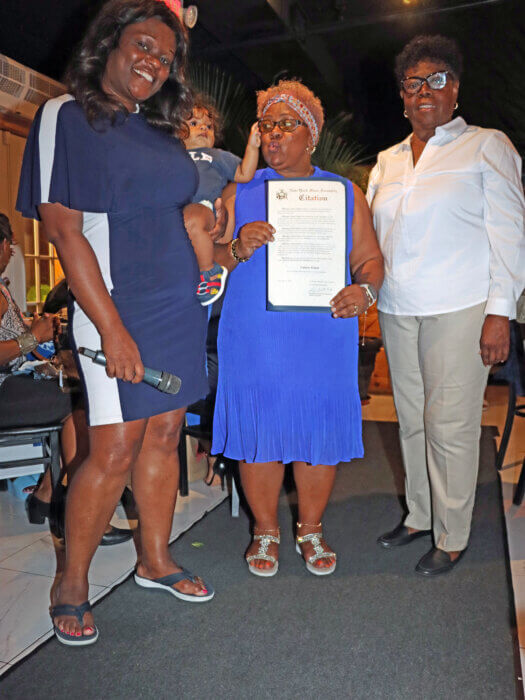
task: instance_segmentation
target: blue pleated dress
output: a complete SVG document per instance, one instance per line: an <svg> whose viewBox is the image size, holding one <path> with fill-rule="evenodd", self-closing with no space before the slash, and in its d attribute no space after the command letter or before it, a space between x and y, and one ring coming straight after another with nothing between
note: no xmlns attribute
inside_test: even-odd
<svg viewBox="0 0 525 700"><path fill-rule="evenodd" d="M239 264L231 274L220 321L218 342L219 376L213 431L213 453L252 463L274 461L304 461L314 465L334 465L363 455L361 413L357 376L358 340L358 319L334 319L327 313L275 312L266 310L266 247L259 248L247 263ZM249 222L266 219L265 180L280 177L273 169L267 168L257 172L252 182L237 185L235 212L236 220L235 238L241 226ZM352 184L347 181L348 252L352 246L351 226L354 204ZM316 169L313 176L333 178L338 176Z"/></svg>
<svg viewBox="0 0 525 700"><path fill-rule="evenodd" d="M178 395L165 394L145 384L136 384L108 378L104 369L83 356L77 357L91 425L105 425L145 418L184 407L207 394L208 388L205 367L206 312L196 299L195 291L199 276L198 265L183 222L183 206L190 201L199 183L197 170L182 144L167 133L151 127L141 113L121 116L113 126L91 126L77 102L71 96L65 95L49 101L40 109L34 121L25 150L17 206L24 216L38 218L38 206L43 203L60 203L83 214L83 234L90 244L97 259L103 280L127 329L137 344L145 366L177 374L183 381ZM94 325L75 301L70 307L70 323L73 345L101 349L101 339Z"/></svg>

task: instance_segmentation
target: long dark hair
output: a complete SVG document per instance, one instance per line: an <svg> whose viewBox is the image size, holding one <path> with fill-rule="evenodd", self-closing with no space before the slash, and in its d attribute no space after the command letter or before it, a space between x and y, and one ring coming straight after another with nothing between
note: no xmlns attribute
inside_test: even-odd
<svg viewBox="0 0 525 700"><path fill-rule="evenodd" d="M192 100L190 89L186 81L187 59L189 44L187 32L175 14L161 0L110 0L103 7L90 26L67 70L65 80L69 92L73 95L84 111L89 123L109 121L113 124L118 113L128 113L124 106L116 99L104 93L102 89L102 80L109 54L118 46L122 32L128 25L154 18L158 19L174 31L176 42L175 57L167 80L159 91L141 105L141 109L150 125L177 134L183 125L183 118L191 110Z"/></svg>

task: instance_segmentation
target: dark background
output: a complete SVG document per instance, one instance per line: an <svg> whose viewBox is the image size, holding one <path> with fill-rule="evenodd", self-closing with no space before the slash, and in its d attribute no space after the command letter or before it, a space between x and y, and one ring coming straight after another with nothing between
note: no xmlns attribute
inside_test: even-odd
<svg viewBox="0 0 525 700"><path fill-rule="evenodd" d="M267 85L279 77L299 76L321 97L329 117L344 111L353 114L344 136L363 145L365 154L372 160L376 152L404 138L409 131L409 124L402 116L402 108L392 71L395 56L409 39L419 33L441 33L457 39L465 58L465 71L460 89L459 112L469 123L501 129L510 137L522 155L525 151L525 42L525 0L411 0L409 5L399 0L195 0L199 10L199 21L191 33L193 60L203 60L220 66L234 75L251 92ZM0 0L0 52L55 79L60 79L69 57L88 23L102 3L94 0Z"/></svg>

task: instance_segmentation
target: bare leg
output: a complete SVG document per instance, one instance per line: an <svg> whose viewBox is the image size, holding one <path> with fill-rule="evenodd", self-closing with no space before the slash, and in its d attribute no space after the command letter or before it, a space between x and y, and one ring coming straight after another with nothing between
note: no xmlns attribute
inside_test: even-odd
<svg viewBox="0 0 525 700"><path fill-rule="evenodd" d="M210 270L214 264L214 244L208 233L213 227L215 223L215 218L212 211L207 207L201 204L195 203L187 205L184 209L184 222L197 259L200 271Z"/></svg>
<svg viewBox="0 0 525 700"><path fill-rule="evenodd" d="M50 503L52 494L52 489L51 472L49 468L47 468L43 475L37 488L33 492L36 497L40 500L46 503Z"/></svg>
<svg viewBox="0 0 525 700"><path fill-rule="evenodd" d="M172 560L168 547L179 481L178 443L186 408L180 409L150 418L141 451L132 471L132 485L139 516L140 551L137 572L139 576L151 579L162 577L183 570ZM183 593L197 595L206 595L207 591L199 578L198 584L184 579L173 586Z"/></svg>
<svg viewBox="0 0 525 700"><path fill-rule="evenodd" d="M265 532L275 535L278 531L279 526L277 513L279 496L284 476L284 465L278 462L258 463L247 463L243 461L240 465L240 473L243 490L254 517L254 534L261 534ZM273 563L263 560L254 560L251 565L260 569L271 568ZM278 547L275 543L271 543L268 548L268 554L278 558ZM248 555L255 554L258 548L258 542L252 542L246 553Z"/></svg>
<svg viewBox="0 0 525 700"><path fill-rule="evenodd" d="M298 496L299 521L302 525L298 529L298 534L304 535L319 531L319 526L332 491L336 473L336 467L327 465L310 465L304 462L294 462L294 475ZM313 565L320 568L329 568L333 563L333 557L325 557L317 560ZM314 553L313 544L306 542L301 547L305 560ZM324 546L324 540L320 540Z"/></svg>
<svg viewBox="0 0 525 700"><path fill-rule="evenodd" d="M147 425L147 419L90 428L90 454L78 470L70 486L66 506L66 561L61 581L54 593L53 604L68 604L79 605L88 599L88 571L93 556L123 490L128 474L139 454ZM68 635L93 634L93 616L89 613L84 616L84 624L82 628L75 617L62 615L55 618L54 623Z"/></svg>
<svg viewBox="0 0 525 700"><path fill-rule="evenodd" d="M62 456L64 467L67 477L68 485L72 481L74 474L87 457L89 453L89 433L85 411L77 408L65 422L62 431L61 436Z"/></svg>
<svg viewBox="0 0 525 700"><path fill-rule="evenodd" d="M88 431L85 413L83 409L77 409L64 420L60 438L63 468L67 476L68 483L70 483L75 471L86 458L89 452L89 446ZM51 474L49 469L47 469L42 479L38 488L34 493L37 498L47 503L51 502L52 491Z"/></svg>

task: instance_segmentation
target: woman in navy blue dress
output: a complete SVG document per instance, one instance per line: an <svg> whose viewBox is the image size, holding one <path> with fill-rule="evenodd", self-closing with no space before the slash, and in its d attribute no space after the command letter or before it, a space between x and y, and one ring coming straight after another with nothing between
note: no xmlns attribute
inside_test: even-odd
<svg viewBox="0 0 525 700"><path fill-rule="evenodd" d="M266 180L279 178L338 177L312 166L311 158L323 124L322 104L307 87L296 81L285 81L258 94L258 112L262 154L269 167L257 172L252 182L225 187L224 199L230 213L230 244L217 245L217 260L232 271L223 306L218 340L219 374L214 421L213 451L240 461L240 470L244 491L254 517L254 536L246 557L250 572L261 577L277 574L279 545L278 500L286 463L292 462L298 497L297 550L303 557L309 573L326 576L335 570L336 557L323 539L321 520L333 486L337 463L362 456L361 413L357 382L358 329L356 316L367 309L383 278L383 264L364 194L347 180L347 246L349 254L347 276L353 282L333 296L332 315L324 313L276 312L266 310L266 266L265 243L280 235L266 221Z"/></svg>
<svg viewBox="0 0 525 700"><path fill-rule="evenodd" d="M182 209L197 188L197 172L183 145L171 135L178 132L191 104L185 78L188 36L174 13L158 0L111 0L94 21L68 74L69 94L50 101L39 111L27 144L17 207L27 216L42 219L48 238L56 247L74 299L69 315L75 345L103 350L108 361L106 370L81 357L79 362L86 395L90 428L90 454L69 487L66 517L66 565L51 611L57 639L68 645L92 644L99 636L87 601L89 564L130 473L139 515L140 548L135 581L145 588L160 588L186 601L203 602L214 596L211 587L174 563L167 548L179 479L177 446L186 405L207 394L204 357L207 314L194 297L199 270L183 222ZM180 394L168 395L141 383L145 366L174 373L183 379Z"/></svg>

